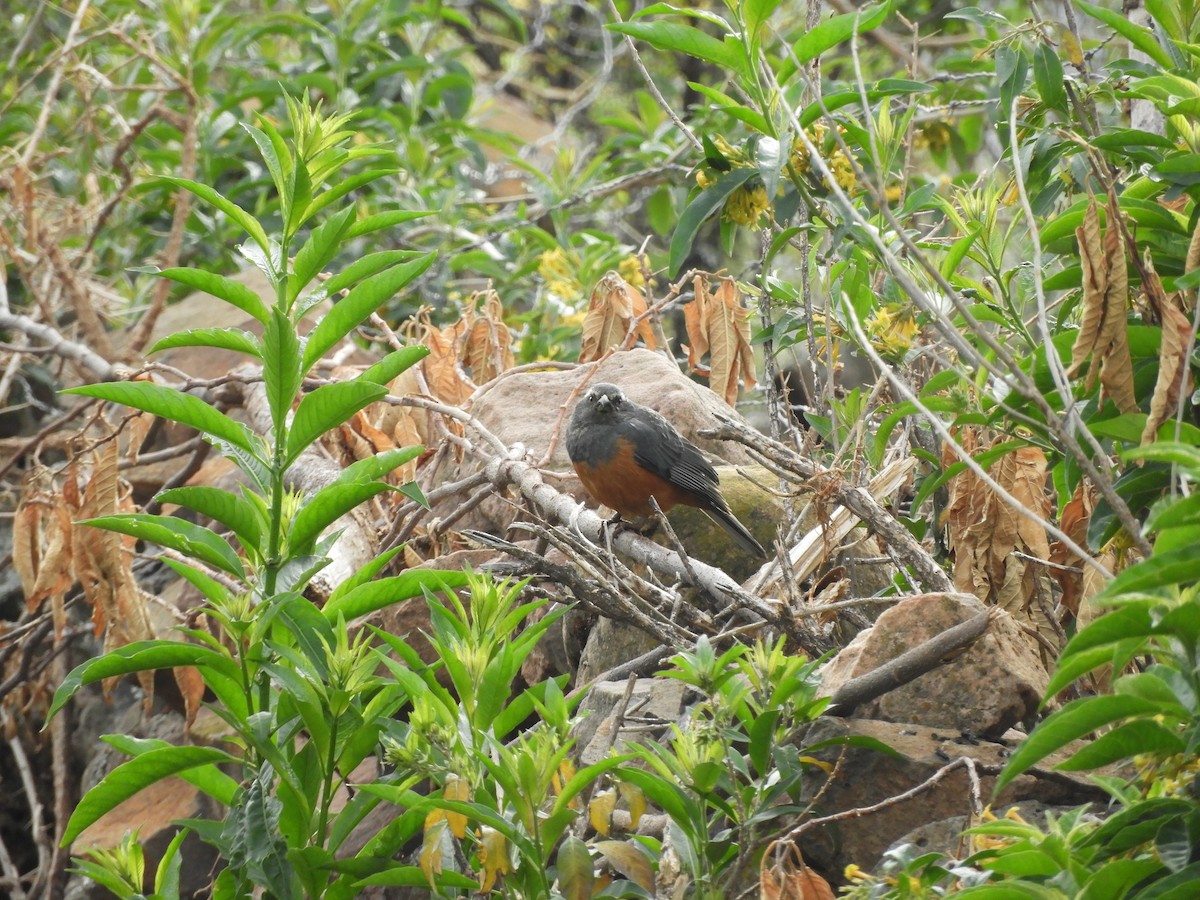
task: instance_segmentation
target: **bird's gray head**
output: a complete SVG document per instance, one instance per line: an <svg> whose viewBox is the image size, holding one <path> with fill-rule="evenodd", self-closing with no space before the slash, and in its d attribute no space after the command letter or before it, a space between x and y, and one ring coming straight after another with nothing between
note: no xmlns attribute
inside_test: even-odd
<svg viewBox="0 0 1200 900"><path fill-rule="evenodd" d="M591 387L584 396L582 403L587 407L588 411L596 415L603 416L609 415L629 402L618 386L608 383L600 383Z"/></svg>

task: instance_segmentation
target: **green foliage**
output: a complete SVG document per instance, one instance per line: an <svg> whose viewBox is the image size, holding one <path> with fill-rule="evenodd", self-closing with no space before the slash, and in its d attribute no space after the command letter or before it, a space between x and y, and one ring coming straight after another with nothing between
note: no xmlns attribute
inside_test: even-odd
<svg viewBox="0 0 1200 900"><path fill-rule="evenodd" d="M757 869L764 846L777 836L779 820L791 821L807 812L800 795L809 757L791 740L797 729L819 716L829 700L817 696L816 663L785 654L780 644L735 645L720 655L705 638L699 640L694 651L678 654L666 676L679 679L700 692L705 699L693 709L687 728L673 727L674 737L667 743L650 742L636 749L636 766L621 767L618 777L634 785L671 818L668 838L697 897L722 897Z"/></svg>
<svg viewBox="0 0 1200 900"><path fill-rule="evenodd" d="M226 865L216 880L215 897L242 897L263 889L273 897L352 896L365 870L380 871L408 835L394 828L381 834L359 865L334 862L341 843L377 800L336 807L349 776L374 748L400 706L413 700L402 683L377 674L386 657L366 632L352 638L346 620L434 588L465 583L459 573L424 571L373 581L386 559L368 566L320 611L303 595L310 580L327 565L337 535L321 536L342 515L388 486L377 480L416 455L420 447L391 451L348 467L335 481L304 499L286 489L289 469L317 438L387 392L383 384L423 357L423 347L396 351L354 380L320 386L295 400L322 355L431 264L431 254L392 260L341 282L348 290L302 345L297 329L315 277L337 254L347 234L362 222L355 207L331 208L348 190L336 180L344 166L375 154L373 148L341 148L353 134L344 129L347 117L323 115L307 101L288 101L293 139L289 144L265 118L249 130L266 163L279 201L281 232L271 236L255 217L205 185L173 179L243 227L255 245L244 252L264 271L277 293L269 309L224 278L175 270L167 274L258 317L264 326L261 339L245 333L193 331L184 338L189 345L234 348L261 362L271 429L260 436L182 391L144 382L90 385L71 392L127 405L193 427L232 459L250 484L239 493L206 486L168 489L158 499L192 509L230 529L238 544L177 517L130 514L91 519L91 525L161 544L197 564L170 563L207 597L206 614L221 626L226 642L202 630L189 630L190 643L154 639L130 645L78 666L55 692L51 715L82 686L114 675L187 665L198 669L237 752L111 737L109 741L132 756L87 793L64 828L64 845L122 801L171 774L183 777L227 809L223 821L189 822L189 827L217 847ZM80 870L121 895L141 890L141 853L134 841L80 863ZM170 896L179 866L177 840L160 870L156 890ZM302 231L318 212L328 218L312 229L289 264ZM236 780L223 773L222 765L242 771ZM511 682L511 665L498 672Z"/></svg>

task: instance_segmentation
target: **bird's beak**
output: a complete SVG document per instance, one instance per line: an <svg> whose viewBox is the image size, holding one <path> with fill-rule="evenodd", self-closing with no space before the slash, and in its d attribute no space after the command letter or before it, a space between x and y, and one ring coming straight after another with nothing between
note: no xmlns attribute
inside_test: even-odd
<svg viewBox="0 0 1200 900"><path fill-rule="evenodd" d="M599 396L596 401L597 408L602 412L606 412L612 405L612 401L610 397L606 395Z"/></svg>

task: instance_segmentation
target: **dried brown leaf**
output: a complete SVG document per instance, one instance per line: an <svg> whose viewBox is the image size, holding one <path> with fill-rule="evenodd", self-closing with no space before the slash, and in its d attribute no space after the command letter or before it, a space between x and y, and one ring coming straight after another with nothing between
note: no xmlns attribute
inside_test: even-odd
<svg viewBox="0 0 1200 900"><path fill-rule="evenodd" d="M1189 350L1192 344L1192 325L1185 314L1172 303L1168 303L1161 309L1162 329L1162 339L1158 372L1149 413L1141 439L1142 445L1153 442L1160 426L1175 415L1181 394L1191 392L1192 381L1188 360Z"/></svg>
<svg viewBox="0 0 1200 900"><path fill-rule="evenodd" d="M1050 574L1059 583L1061 590L1060 607L1071 616L1076 616L1079 610L1084 573L1071 571L1065 567L1078 567L1083 563L1063 542L1055 540L1050 546L1050 561L1055 565ZM1064 506L1060 521L1060 529L1079 546L1086 547L1087 532L1096 498L1095 490L1088 481L1081 481L1071 498Z"/></svg>
<svg viewBox="0 0 1200 900"><path fill-rule="evenodd" d="M1185 260L1184 274L1189 273L1200 267L1200 223L1199 221L1191 237Z"/></svg>
<svg viewBox="0 0 1200 900"><path fill-rule="evenodd" d="M776 855L769 847L760 864L760 900L834 900L835 894L826 880L805 864L798 847L793 844L788 852Z"/></svg>
<svg viewBox="0 0 1200 900"><path fill-rule="evenodd" d="M74 580L71 541L72 531L71 516L61 496L39 491L27 492L16 510L13 525L13 563L24 590L27 611L34 612L49 598L63 595L71 586ZM56 620L56 633L61 635L61 623Z"/></svg>
<svg viewBox="0 0 1200 900"><path fill-rule="evenodd" d="M462 318L465 326L463 335L462 360L475 382L482 385L513 367L512 334L504 321L502 304L498 295L493 289L471 298ZM482 306L476 313L477 305Z"/></svg>
<svg viewBox="0 0 1200 900"><path fill-rule="evenodd" d="M428 324L423 340L431 353L422 360L421 365L429 390L438 400L453 406L460 406L471 396L476 386L466 374L458 354L458 335L455 325L440 329Z"/></svg>
<svg viewBox="0 0 1200 900"><path fill-rule="evenodd" d="M709 341L710 371L710 388L731 405L735 405L738 395L739 377L745 377L748 387L755 383L754 375L753 352L750 344L749 311L743 304L741 294L732 278L721 278L707 305L706 333Z"/></svg>
<svg viewBox="0 0 1200 900"><path fill-rule="evenodd" d="M133 540L116 533L83 525L76 525L73 537L75 570L85 598L91 606L97 635L103 633L105 650L111 651L131 643L155 637L144 593L138 588L132 572ZM118 475L117 443L110 441L94 454L91 475L83 492L79 518L90 518L116 514L125 507ZM140 672L138 679L144 691L144 705L148 711L152 706L154 693L153 672ZM68 472L68 480L79 478L80 460L75 459ZM115 679L105 681L104 689L107 694Z"/></svg>
<svg viewBox="0 0 1200 900"><path fill-rule="evenodd" d="M694 279L694 289L693 300L683 305L685 325L688 340L687 347L689 370L695 373L701 373L702 359L709 353L709 342L707 332L707 307L713 301L708 291L707 279L702 275L696 275Z"/></svg>
<svg viewBox="0 0 1200 900"><path fill-rule="evenodd" d="M1085 211L1083 221L1076 231L1082 267L1082 292L1080 328L1072 349L1072 362L1066 374L1073 378L1087 361L1095 349L1107 307L1106 302L1108 271L1105 261L1096 200L1092 197ZM1088 389L1094 384L1094 376L1089 372Z"/></svg>
<svg viewBox="0 0 1200 900"><path fill-rule="evenodd" d="M635 336L641 338L648 349L656 349L657 343L646 315L648 308L644 295L626 281L616 271L609 271L600 279L590 297L588 310L583 323L580 362L598 361L611 349L625 347Z"/></svg>
<svg viewBox="0 0 1200 900"><path fill-rule="evenodd" d="M1133 388L1132 358L1129 351L1126 313L1129 292L1127 265L1119 224L1120 211L1111 204L1108 213L1108 228L1101 234L1097 204L1093 198L1089 203L1083 222L1076 232L1080 248L1083 293L1081 327L1072 350L1072 362L1067 374L1073 378L1090 357L1092 361L1085 384L1088 390L1094 386L1098 376L1104 392L1123 413L1138 410Z"/></svg>

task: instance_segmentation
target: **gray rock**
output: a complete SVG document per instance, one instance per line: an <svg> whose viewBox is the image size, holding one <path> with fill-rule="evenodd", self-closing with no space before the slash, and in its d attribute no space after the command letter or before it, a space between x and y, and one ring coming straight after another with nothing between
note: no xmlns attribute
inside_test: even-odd
<svg viewBox="0 0 1200 900"><path fill-rule="evenodd" d="M1049 680L1045 669L1011 616L1001 612L985 634L963 653L943 665L859 708L857 713L865 718L933 726L987 736L1002 734L1007 729L1034 716ZM975 596L965 594L924 594L907 598L881 614L873 627L860 634L823 669L822 692L832 695L848 680L871 671L947 629L978 615L986 608Z"/></svg>

